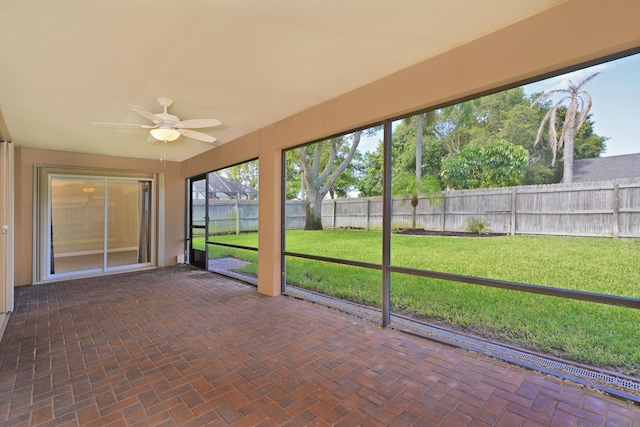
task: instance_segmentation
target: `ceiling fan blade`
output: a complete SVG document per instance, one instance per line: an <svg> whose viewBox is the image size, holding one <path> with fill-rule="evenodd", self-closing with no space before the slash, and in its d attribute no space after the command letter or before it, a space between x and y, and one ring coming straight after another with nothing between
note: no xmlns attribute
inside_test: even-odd
<svg viewBox="0 0 640 427"><path fill-rule="evenodd" d="M219 120L215 119L191 119L189 120L184 120L177 123L174 127L181 128L187 128L191 129L196 128L204 128L220 126L222 124Z"/></svg>
<svg viewBox="0 0 640 427"><path fill-rule="evenodd" d="M148 125L146 125L130 123L120 123L100 122L92 122L90 123L95 125L110 126L128 126L150 129L158 126Z"/></svg>
<svg viewBox="0 0 640 427"><path fill-rule="evenodd" d="M150 121L156 124L162 123L162 121L159 117L152 113L142 107L130 104L128 104L129 109L131 110Z"/></svg>
<svg viewBox="0 0 640 427"><path fill-rule="evenodd" d="M205 142L207 142L211 143L217 141L214 137L201 132L194 131L187 129L176 129L184 136L193 139Z"/></svg>

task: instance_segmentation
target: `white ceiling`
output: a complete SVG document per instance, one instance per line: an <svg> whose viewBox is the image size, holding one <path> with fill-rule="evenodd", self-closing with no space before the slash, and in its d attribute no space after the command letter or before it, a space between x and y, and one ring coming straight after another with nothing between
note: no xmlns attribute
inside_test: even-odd
<svg viewBox="0 0 640 427"><path fill-rule="evenodd" d="M202 130L224 143L361 86L559 4L563 0L268 0L0 0L2 35L0 39L0 129L19 146L24 147L155 159L160 155L158 144L148 142L145 129L98 126L90 122L148 123L126 107L133 103L155 112L162 111L155 98L168 96L176 101L169 111L182 119L219 118L224 126ZM182 137L169 145L168 160L182 161L215 146Z"/></svg>

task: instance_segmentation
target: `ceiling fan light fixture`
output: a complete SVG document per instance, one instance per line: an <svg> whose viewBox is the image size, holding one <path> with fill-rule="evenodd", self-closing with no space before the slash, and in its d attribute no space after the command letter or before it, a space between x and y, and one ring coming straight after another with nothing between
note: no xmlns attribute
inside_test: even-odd
<svg viewBox="0 0 640 427"><path fill-rule="evenodd" d="M152 137L159 141L164 141L169 142L174 141L180 137L181 133L173 128L167 127L159 127L151 130L150 129L150 133Z"/></svg>

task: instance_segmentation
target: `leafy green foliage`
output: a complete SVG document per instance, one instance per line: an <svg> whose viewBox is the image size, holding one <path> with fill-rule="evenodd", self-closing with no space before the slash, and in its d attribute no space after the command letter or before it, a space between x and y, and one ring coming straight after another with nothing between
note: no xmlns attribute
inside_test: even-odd
<svg viewBox="0 0 640 427"><path fill-rule="evenodd" d="M476 110L475 106L473 102L465 102L446 107L440 110L436 128L437 133L441 142L450 155L459 153L463 146L471 143L474 136L478 129L473 126L477 119Z"/></svg>
<svg viewBox="0 0 640 427"><path fill-rule="evenodd" d="M404 120L398 125L394 129L392 140L392 176L396 176L401 173L406 172L413 172L415 175L416 165L416 157L415 155L417 135L412 116L411 120ZM421 176L439 176L442 158L447 155L447 151L438 139L434 128L435 124L423 127L422 159L421 166ZM377 152L382 160L382 145ZM427 120L426 125L432 122Z"/></svg>
<svg viewBox="0 0 640 427"><path fill-rule="evenodd" d="M441 175L444 159L457 157L466 146L474 145L483 147L493 141L505 140L528 151L530 166L525 167L523 184L539 184L559 182L562 176L563 162L554 162L554 155L547 132L539 135L539 143L533 145L540 125L552 106L551 102L545 101L539 102L532 108L531 104L543 94L525 95L523 88L514 88L444 108L412 116L394 124L392 140L392 178L404 172L416 172L416 147L418 138L419 116L423 116L423 135L421 168L422 176L436 176L443 183ZM382 145L373 153L367 153L358 168L361 172L357 187L363 196L377 196L382 194ZM574 137L575 159L597 157L604 152L606 138L593 132L593 120L588 116ZM556 133L561 134L567 107L558 105L556 112ZM564 148L558 147L560 154Z"/></svg>
<svg viewBox="0 0 640 427"><path fill-rule="evenodd" d="M546 184L558 183L561 178L561 170L558 168L552 168L544 165L540 162L528 164L524 171L524 176L521 184L525 185Z"/></svg>
<svg viewBox="0 0 640 427"><path fill-rule="evenodd" d="M381 196L383 189L383 144L379 143L375 152L369 152L365 153L359 166L361 172L361 176L356 184L361 197Z"/></svg>
<svg viewBox="0 0 640 427"><path fill-rule="evenodd" d="M441 174L445 185L450 188L455 189L487 188L517 185L521 183L523 177L524 169L528 164L529 158L528 152L522 147L513 145L507 141L496 141L483 146L472 144L464 146L458 156L444 161Z"/></svg>
<svg viewBox="0 0 640 427"><path fill-rule="evenodd" d="M585 121L575 136L574 147L574 155L575 159L582 159L599 157L606 149L606 142L608 138L603 136L597 135L593 130L593 125L594 123L589 114Z"/></svg>
<svg viewBox="0 0 640 427"><path fill-rule="evenodd" d="M224 170L227 177L235 182L240 183L251 188L258 189L258 160L253 160L229 167Z"/></svg>

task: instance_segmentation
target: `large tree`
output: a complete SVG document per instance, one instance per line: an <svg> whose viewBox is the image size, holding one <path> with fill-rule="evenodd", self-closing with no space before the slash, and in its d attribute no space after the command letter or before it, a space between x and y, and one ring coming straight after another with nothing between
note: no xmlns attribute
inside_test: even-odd
<svg viewBox="0 0 640 427"><path fill-rule="evenodd" d="M532 107L555 96L560 96L551 106L541 121L534 145L538 143L544 131L545 125L548 129L549 143L553 154L552 165L555 165L558 150L563 147L563 159L564 165L563 182L570 185L573 181L574 138L589 114L592 104L591 96L583 89L586 84L600 73L594 73L575 85L570 80L567 88L551 90L541 95L532 102ZM560 135L558 138L556 123L558 110L568 102Z"/></svg>
<svg viewBox="0 0 640 427"><path fill-rule="evenodd" d="M336 137L313 144L295 149L300 170L304 177L306 205L306 215L305 230L322 230L322 220L321 215L322 201L333 188L340 175L348 168L354 156L362 135L364 131L358 131L351 134Z"/></svg>
<svg viewBox="0 0 640 427"><path fill-rule="evenodd" d="M538 128L542 115L537 109L530 108L531 100L521 87L512 89L481 97L468 102L474 103L475 119L471 126L471 143L482 145L494 140L506 140L512 143L523 147L531 152L534 137Z"/></svg>
<svg viewBox="0 0 640 427"><path fill-rule="evenodd" d="M441 143L446 149L450 156L457 155L464 146L471 142L474 126L478 121L473 101L469 101L449 106L439 110L437 122L435 128L439 139Z"/></svg>

